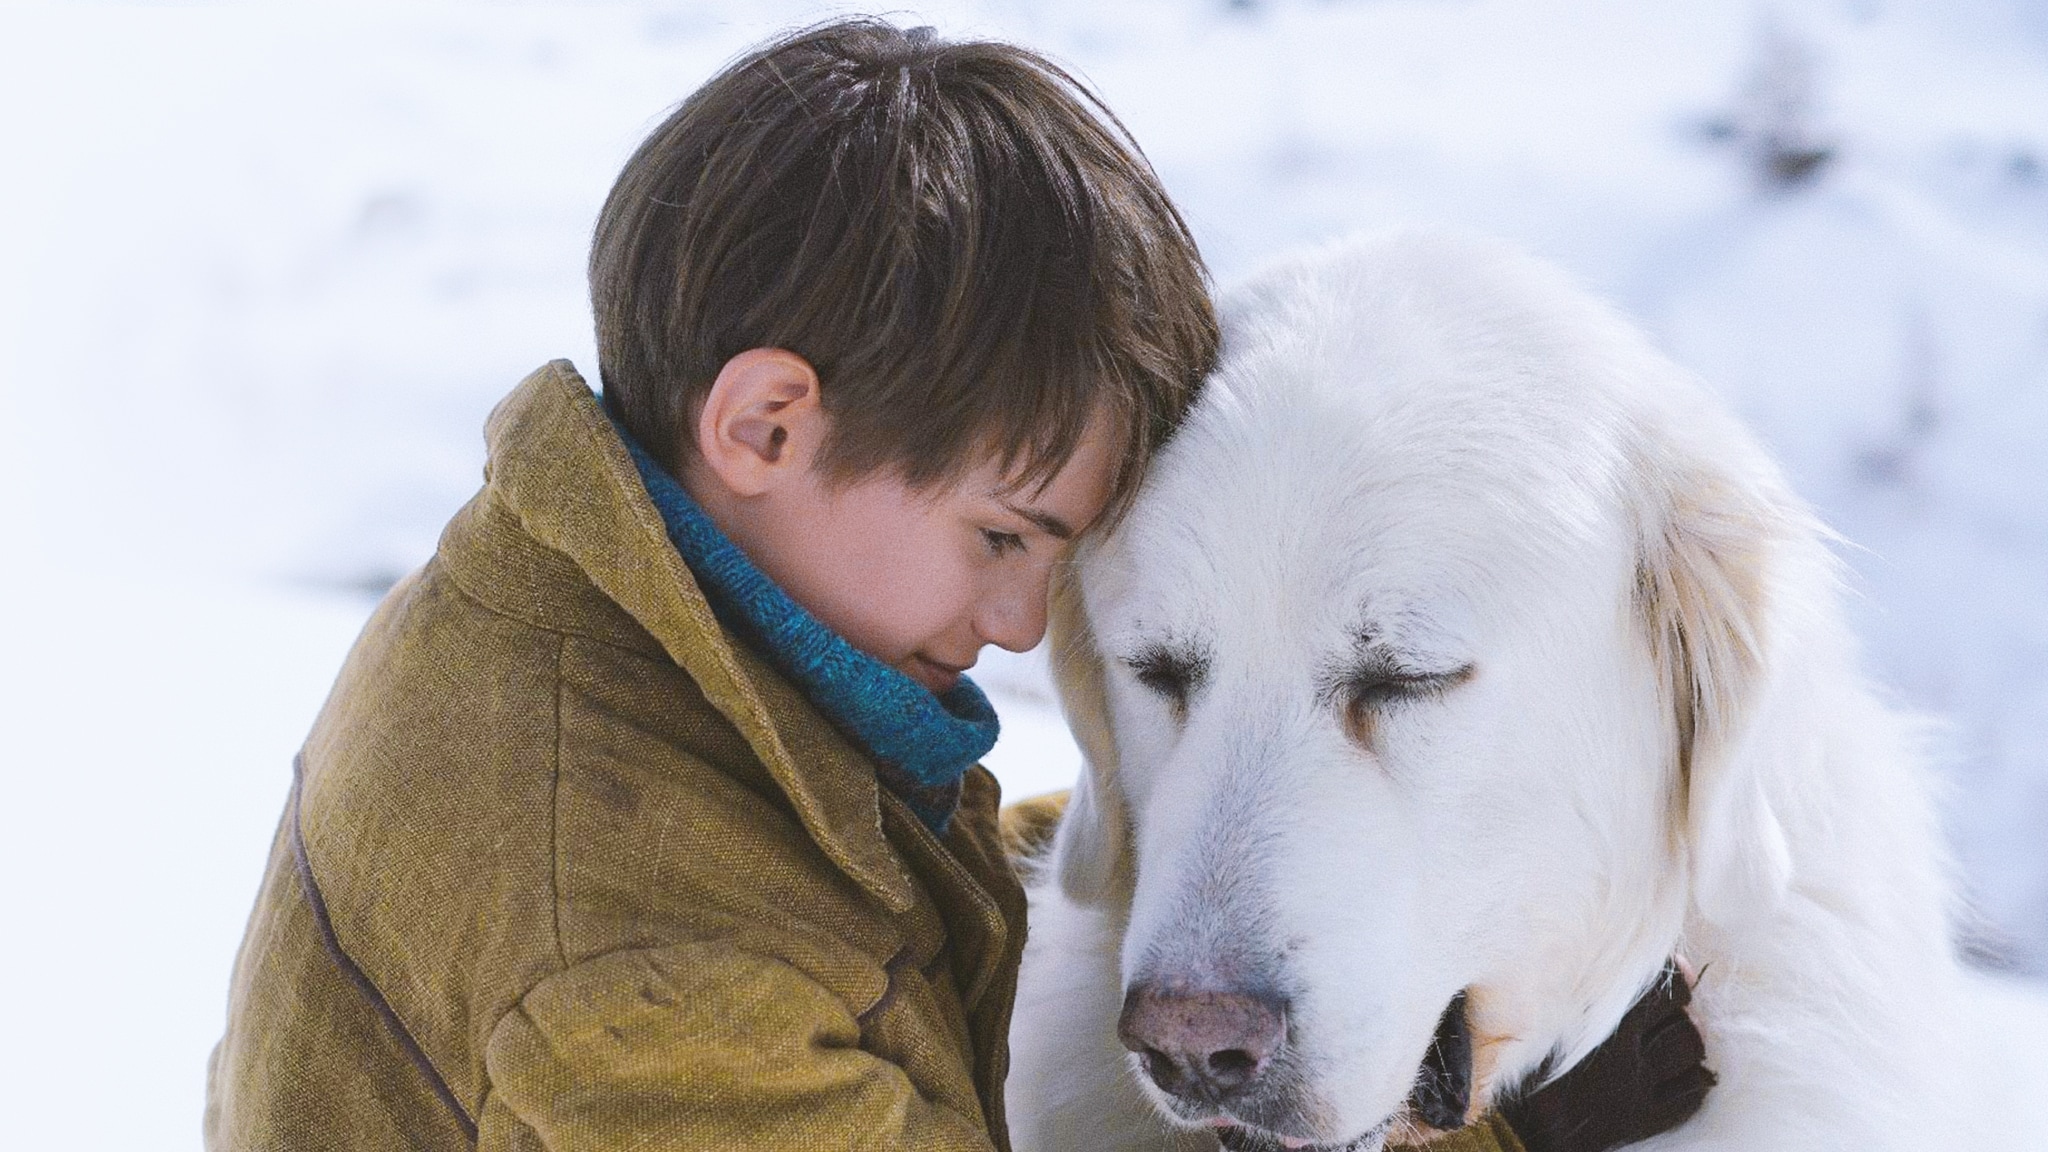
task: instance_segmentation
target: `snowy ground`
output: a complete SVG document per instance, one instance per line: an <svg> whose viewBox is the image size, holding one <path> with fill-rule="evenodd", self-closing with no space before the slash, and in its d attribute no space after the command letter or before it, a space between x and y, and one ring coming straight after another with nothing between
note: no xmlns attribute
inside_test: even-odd
<svg viewBox="0 0 2048 1152"><path fill-rule="evenodd" d="M528 369L559 354L593 365L580 270L590 222L618 163L667 106L749 42L827 10L799 2L593 6L4 7L0 15L0 413L0 594L0 761L7 778L0 979L19 991L0 1079L10 1147L194 1147L204 1053L219 1029L226 976L300 737L375 590L428 554L439 524L476 485L483 414ZM1003 34L1044 48L1085 73L1145 144L1225 281L1289 246L1401 219L1452 220L1512 237L1558 260L1642 318L1675 354L1725 390L1784 457L1801 488L1851 541L1873 664L1907 701L1951 718L1952 830L1993 947L2014 965L2048 972L2048 5L2038 0L1792 0L1779 4L1590 0L955 0L914 6L946 31ZM989 669L1008 729L993 761L1013 795L1060 785L1076 763L1032 659Z"/></svg>

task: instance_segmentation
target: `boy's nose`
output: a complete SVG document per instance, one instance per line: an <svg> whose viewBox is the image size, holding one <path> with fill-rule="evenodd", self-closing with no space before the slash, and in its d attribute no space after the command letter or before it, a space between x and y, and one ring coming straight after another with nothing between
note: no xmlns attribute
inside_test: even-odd
<svg viewBox="0 0 2048 1152"><path fill-rule="evenodd" d="M975 629L981 640L1014 652L1025 652L1036 646L1043 638L1047 627L1049 574L1047 570L996 589L982 600L982 608L975 621Z"/></svg>

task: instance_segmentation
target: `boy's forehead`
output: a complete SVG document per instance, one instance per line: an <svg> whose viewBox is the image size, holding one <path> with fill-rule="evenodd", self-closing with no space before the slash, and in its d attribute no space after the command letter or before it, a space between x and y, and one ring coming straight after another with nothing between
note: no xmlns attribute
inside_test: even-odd
<svg viewBox="0 0 2048 1152"><path fill-rule="evenodd" d="M1125 447L1103 418L1092 421L1072 452L1044 475L1033 477L1029 465L1014 465L1005 476L999 460L989 460L977 474L983 479L982 495L1058 539L1069 540L1086 530L1110 499L1118 457Z"/></svg>

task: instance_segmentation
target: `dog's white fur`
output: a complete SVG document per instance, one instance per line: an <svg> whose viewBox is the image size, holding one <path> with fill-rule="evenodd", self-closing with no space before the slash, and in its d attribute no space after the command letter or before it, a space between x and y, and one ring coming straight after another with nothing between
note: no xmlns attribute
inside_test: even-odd
<svg viewBox="0 0 2048 1152"><path fill-rule="evenodd" d="M1223 361L1117 531L1089 548L1055 595L1055 674L1089 767L1032 887L1031 932L1015 1018L1008 1106L1019 1150L1214 1148L1211 1136L1164 1119L1114 1032L1124 987L1142 974L1212 977L1251 965L1287 994L1289 1039L1306 1061L1311 1119L1288 1136L1341 1146L1401 1111L1439 1015L1457 990L1469 990L1478 1056L1474 1111L1555 1055L1567 1067L1606 1036L1669 954L1683 953L1700 971L1695 1008L1719 1084L1695 1119L1642 1147L1787 1150L2047 1147L2039 1100L1987 1099L1961 1019L1967 982L1950 948L1950 883L1915 723L1882 703L1859 672L1824 534L1747 431L1624 321L1533 261L1488 242L1417 231L1349 242L1281 265L1225 299ZM1374 659L1429 673L1472 667L1464 683L1348 709L1340 673L1358 663L1364 642ZM1208 661L1182 712L1137 679L1131 663L1164 646Z"/></svg>

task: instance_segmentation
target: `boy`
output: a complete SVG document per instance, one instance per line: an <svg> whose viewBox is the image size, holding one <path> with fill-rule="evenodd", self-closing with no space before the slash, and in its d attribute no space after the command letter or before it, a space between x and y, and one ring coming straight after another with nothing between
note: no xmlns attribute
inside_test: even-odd
<svg viewBox="0 0 2048 1152"><path fill-rule="evenodd" d="M600 216L591 264L604 400L561 361L528 377L490 418L487 486L449 525L435 558L392 592L364 631L306 745L234 979L229 1027L212 1060L206 1130L210 1148L1007 1148L1001 1088L1025 903L1000 846L995 781L974 763L995 741L994 713L963 672L984 644L1029 649L1043 633L1047 579L1067 544L1124 502L1211 363L1218 337L1193 241L1136 150L1071 79L1030 53L854 20L802 32L739 61L687 100L631 158Z"/></svg>

